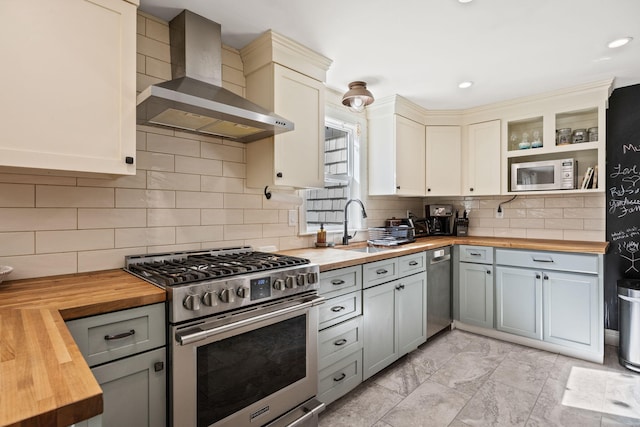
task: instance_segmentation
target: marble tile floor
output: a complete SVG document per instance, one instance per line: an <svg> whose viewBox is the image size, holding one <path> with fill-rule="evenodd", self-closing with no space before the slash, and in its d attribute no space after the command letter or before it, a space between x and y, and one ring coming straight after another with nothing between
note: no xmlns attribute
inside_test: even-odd
<svg viewBox="0 0 640 427"><path fill-rule="evenodd" d="M640 376L618 365L617 347L606 346L604 365L597 364L453 329L436 337L361 384L350 393L329 405L320 415L320 427L392 427L445 426L454 427L477 426L561 426L565 427L614 426L640 426Z"/></svg>

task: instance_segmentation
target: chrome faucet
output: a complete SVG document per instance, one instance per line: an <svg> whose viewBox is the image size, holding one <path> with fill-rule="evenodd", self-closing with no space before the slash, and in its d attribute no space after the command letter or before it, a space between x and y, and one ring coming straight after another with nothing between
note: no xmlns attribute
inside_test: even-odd
<svg viewBox="0 0 640 427"><path fill-rule="evenodd" d="M359 199L349 199L345 205L344 212L344 232L342 240L343 245L349 245L349 240L355 237L355 231L353 236L348 236L348 208L351 203L355 201L355 202L359 203L362 209L362 218L367 218L366 211L363 202Z"/></svg>

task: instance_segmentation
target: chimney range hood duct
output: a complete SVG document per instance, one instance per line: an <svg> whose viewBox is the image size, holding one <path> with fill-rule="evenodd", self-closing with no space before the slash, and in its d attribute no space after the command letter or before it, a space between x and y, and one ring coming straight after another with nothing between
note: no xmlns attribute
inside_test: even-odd
<svg viewBox="0 0 640 427"><path fill-rule="evenodd" d="M250 142L294 129L293 123L221 87L222 76L221 35L221 25L187 10L184 10L170 22L170 32L172 80L150 86L137 96L137 124L175 128L190 132L213 135L241 142Z"/></svg>

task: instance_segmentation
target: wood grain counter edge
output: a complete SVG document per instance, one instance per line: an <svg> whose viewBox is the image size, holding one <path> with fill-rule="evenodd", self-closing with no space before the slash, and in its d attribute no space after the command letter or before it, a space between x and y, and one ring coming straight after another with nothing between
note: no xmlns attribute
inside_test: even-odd
<svg viewBox="0 0 640 427"><path fill-rule="evenodd" d="M102 391L65 324L67 320L131 308L166 301L166 292L121 270L97 272L11 281L0 284L0 426L22 427L31 426L55 426L64 427L103 413Z"/></svg>

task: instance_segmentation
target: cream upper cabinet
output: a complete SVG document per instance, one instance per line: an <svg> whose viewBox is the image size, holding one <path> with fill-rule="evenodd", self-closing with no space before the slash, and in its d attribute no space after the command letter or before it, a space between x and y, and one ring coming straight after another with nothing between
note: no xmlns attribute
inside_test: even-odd
<svg viewBox="0 0 640 427"><path fill-rule="evenodd" d="M0 84L3 136L0 142L0 166L91 172L128 175L135 174L136 136L136 15L137 3L118 0L68 0L51 2L47 0L3 0L0 4L0 15L4 18L0 29L0 55L4 65Z"/></svg>
<svg viewBox="0 0 640 427"><path fill-rule="evenodd" d="M500 127L500 120L494 120L481 123L472 124L468 126L466 143L464 148L465 166L463 173L463 195L496 195L500 194L500 181L501 177L499 163L501 150Z"/></svg>
<svg viewBox="0 0 640 427"><path fill-rule="evenodd" d="M368 117L369 132L368 137L368 171L369 195L425 196L425 127L419 114L414 114L406 108L409 102L397 96L377 101L378 105L373 108L369 108Z"/></svg>
<svg viewBox="0 0 640 427"><path fill-rule="evenodd" d="M461 128L458 126L426 126L426 196L453 196L460 195L461 189Z"/></svg>
<svg viewBox="0 0 640 427"><path fill-rule="evenodd" d="M292 131L247 144L247 187L262 188L266 186L301 188L324 187L324 114L325 92L324 81L326 72L332 61L278 34L269 31L241 50L246 80L246 98L293 122L295 127Z"/></svg>

